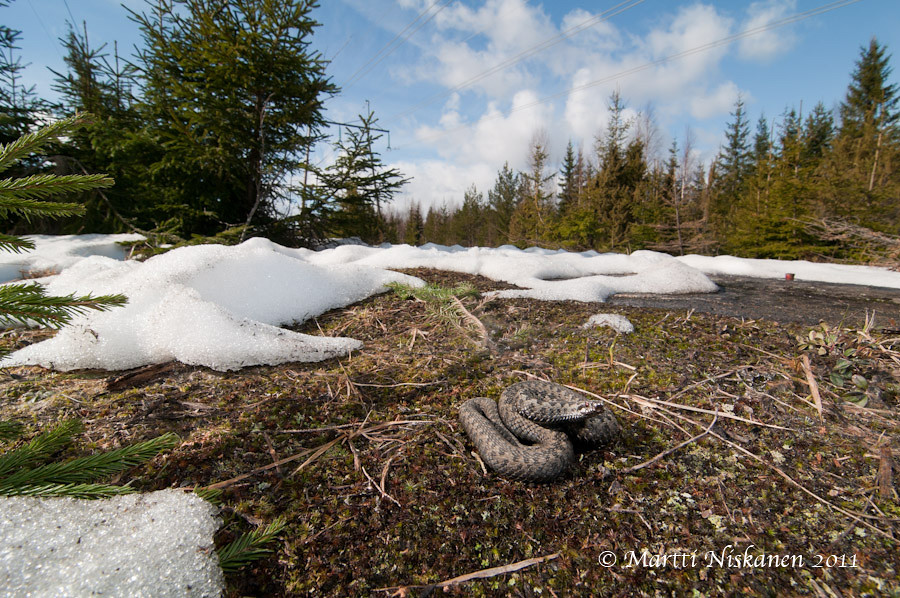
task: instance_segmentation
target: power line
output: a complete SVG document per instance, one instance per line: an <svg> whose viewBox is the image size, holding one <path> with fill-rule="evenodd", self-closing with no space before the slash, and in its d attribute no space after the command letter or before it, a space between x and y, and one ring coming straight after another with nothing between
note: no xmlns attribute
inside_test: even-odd
<svg viewBox="0 0 900 598"><path fill-rule="evenodd" d="M595 25L608 20L644 2L646 0L627 0L591 18L515 55L472 77L448 90L439 92L429 97L405 111L390 116L387 120L392 120L407 116L452 94L474 84L489 76L506 69L571 37Z"/></svg>
<svg viewBox="0 0 900 598"><path fill-rule="evenodd" d="M436 0L423 11L380 50L362 66L352 74L344 85L344 89L348 88L367 74L381 62L393 53L415 33L434 18L439 13L450 4L454 0ZM417 26L415 24L433 9L437 4L442 4L435 12ZM415 26L416 27L407 33L406 32Z"/></svg>
<svg viewBox="0 0 900 598"><path fill-rule="evenodd" d="M839 0L757 27L750 29L674 54L630 68L612 75L564 90L512 109L508 113L485 117L477 122L463 125L442 131L425 139L414 141L409 145L431 142L456 132L470 128L482 122L500 119L520 111L529 109L561 97L565 97L581 91L643 71L656 66L695 54L729 44L735 41L800 21L863 1L861 0Z"/></svg>

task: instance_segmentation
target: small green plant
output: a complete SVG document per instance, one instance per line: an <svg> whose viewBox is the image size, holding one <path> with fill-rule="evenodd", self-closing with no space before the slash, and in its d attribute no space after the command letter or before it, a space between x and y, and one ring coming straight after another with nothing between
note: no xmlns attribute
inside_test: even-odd
<svg viewBox="0 0 900 598"><path fill-rule="evenodd" d="M174 448L180 441L177 435L169 433L148 441L102 453L63 461L52 461L56 455L71 445L73 436L82 430L80 422L70 420L40 434L28 442L0 453L0 496L65 496L94 499L136 492L131 487L99 483L97 480L128 470L147 461L164 451ZM0 422L0 430L6 443L21 433L22 426L13 422Z"/></svg>
<svg viewBox="0 0 900 598"><path fill-rule="evenodd" d="M428 310L437 320L451 325L468 333L473 332L482 337L482 342L487 342L487 333L483 325L472 313L467 310L460 300L461 297L475 297L479 294L473 285L466 283L452 287L443 287L438 285L428 284L422 287L415 287L410 285L398 283L390 283L386 285L403 300L413 299L423 302Z"/></svg>

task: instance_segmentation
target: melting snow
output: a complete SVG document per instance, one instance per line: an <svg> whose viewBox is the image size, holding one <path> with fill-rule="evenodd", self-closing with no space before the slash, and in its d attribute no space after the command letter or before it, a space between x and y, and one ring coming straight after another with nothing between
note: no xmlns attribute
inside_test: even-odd
<svg viewBox="0 0 900 598"><path fill-rule="evenodd" d="M627 334L634 332L634 325L624 316L616 314L596 314L591 316L587 322L581 327L586 329L589 328L607 326L620 333Z"/></svg>
<svg viewBox="0 0 900 598"><path fill-rule="evenodd" d="M58 596L207 597L220 596L225 585L213 545L213 536L220 524L215 507L195 495L176 490L165 490L153 493L128 495L100 500L22 497L0 498L0 596Z"/></svg>
<svg viewBox="0 0 900 598"><path fill-rule="evenodd" d="M499 297L602 302L615 293L657 293L662 294L714 292L718 287L706 276L711 273L783 278L786 272L794 273L796 278L900 288L900 273L881 268L772 260L752 260L729 257L684 256L680 258L649 251L620 254L539 249L449 247L430 244L421 247L344 245L321 251L287 248L263 239L252 239L238 246L203 245L176 249L143 262L123 261L124 251L116 242L135 239L135 235L90 235L58 237L34 237L38 249L25 254L0 254L0 274L41 271L62 271L57 275L41 279L50 294L123 293L130 299L126 307L81 316L51 339L27 347L6 358L1 365L39 365L61 370L96 368L119 370L173 360L222 370L295 361L316 361L345 354L362 346L355 339L306 335L281 328L384 291L389 281L420 285L423 281L387 269L423 267L476 274L521 287L494 293Z"/></svg>

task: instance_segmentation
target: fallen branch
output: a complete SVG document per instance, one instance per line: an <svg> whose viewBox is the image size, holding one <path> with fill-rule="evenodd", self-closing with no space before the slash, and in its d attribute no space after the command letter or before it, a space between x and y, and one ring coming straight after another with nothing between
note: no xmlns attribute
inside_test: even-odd
<svg viewBox="0 0 900 598"><path fill-rule="evenodd" d="M427 589L443 588L464 583L476 579L484 579L518 571L522 569L558 558L560 553L554 553L549 555L541 557L537 557L516 562L511 564L490 568L466 574L447 580L433 584L402 586L396 586L379 588L375 591L395 592L391 596L402 597L408 596L409 590L414 589L429 588Z"/></svg>
<svg viewBox="0 0 900 598"><path fill-rule="evenodd" d="M811 369L811 365L808 355L804 353L801 358L801 362L811 394L813 399L814 405L818 413L819 419L823 420L823 413L822 402L817 383Z"/></svg>
<svg viewBox="0 0 900 598"><path fill-rule="evenodd" d="M621 470L620 473L627 474L642 469L694 442L709 434L711 430L717 421L718 417L718 411L716 411L714 418L705 431L683 442L676 446L662 452L650 459L637 465Z"/></svg>

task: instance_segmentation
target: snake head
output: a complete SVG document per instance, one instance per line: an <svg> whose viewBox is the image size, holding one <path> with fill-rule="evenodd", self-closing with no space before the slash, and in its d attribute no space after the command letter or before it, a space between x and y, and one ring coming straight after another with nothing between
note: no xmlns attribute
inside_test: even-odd
<svg viewBox="0 0 900 598"><path fill-rule="evenodd" d="M586 400L581 402L575 407L573 419L581 419L589 417L604 410L604 405L602 401Z"/></svg>

